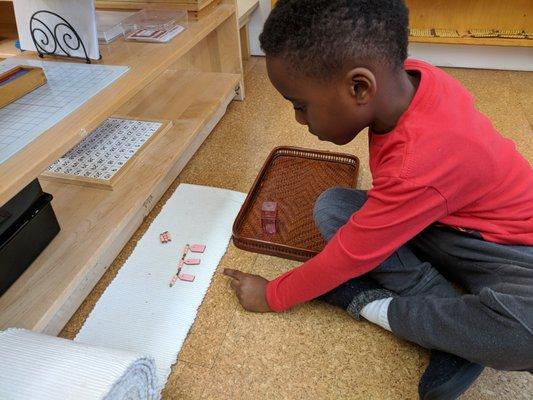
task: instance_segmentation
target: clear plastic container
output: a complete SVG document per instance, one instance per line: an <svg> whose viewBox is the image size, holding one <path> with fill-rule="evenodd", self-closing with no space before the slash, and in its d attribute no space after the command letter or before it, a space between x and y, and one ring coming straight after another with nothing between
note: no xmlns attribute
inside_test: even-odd
<svg viewBox="0 0 533 400"><path fill-rule="evenodd" d="M124 28L122 24L124 20L138 13L134 11L111 11L97 10L96 12L98 40L101 43L107 44L124 35Z"/></svg>
<svg viewBox="0 0 533 400"><path fill-rule="evenodd" d="M141 10L125 20L122 24L124 28L126 40L154 42L164 43L169 41L174 37L185 30L188 24L187 12L183 10Z"/></svg>

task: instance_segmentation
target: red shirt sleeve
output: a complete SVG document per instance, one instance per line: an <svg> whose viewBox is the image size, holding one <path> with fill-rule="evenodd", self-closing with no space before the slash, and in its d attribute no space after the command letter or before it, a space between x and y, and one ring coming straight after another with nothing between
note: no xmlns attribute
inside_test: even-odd
<svg viewBox="0 0 533 400"><path fill-rule="evenodd" d="M404 179L393 177L377 177L373 183L374 187L368 193L368 199L362 208L351 216L347 223L340 228L321 253L298 267L289 271L267 284L267 302L272 310L278 312L286 310L296 305L313 299L333 289L352 278L362 275L375 268L396 250L432 223L447 215L446 201L435 188L424 186L418 186Z"/></svg>

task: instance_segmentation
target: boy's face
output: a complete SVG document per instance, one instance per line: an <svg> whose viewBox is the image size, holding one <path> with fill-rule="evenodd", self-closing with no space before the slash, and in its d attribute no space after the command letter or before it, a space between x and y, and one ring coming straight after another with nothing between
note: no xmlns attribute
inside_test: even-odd
<svg viewBox="0 0 533 400"><path fill-rule="evenodd" d="M337 77L324 81L307 77L291 68L287 64L281 57L266 57L269 78L276 89L288 100L292 102L295 112L295 118L300 124L307 125L310 132L321 140L332 142L338 145L343 145L351 141L361 131L372 123L373 110L371 104L372 93L367 91L361 95L361 91L356 81L349 77Z"/></svg>

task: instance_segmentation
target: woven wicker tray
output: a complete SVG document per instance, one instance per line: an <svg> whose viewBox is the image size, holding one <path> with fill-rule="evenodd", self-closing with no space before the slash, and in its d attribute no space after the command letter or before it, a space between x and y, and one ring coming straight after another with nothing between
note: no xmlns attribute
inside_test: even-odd
<svg viewBox="0 0 533 400"><path fill-rule="evenodd" d="M314 223L313 216L313 207L318 196L328 188L339 186L355 188L357 183L359 159L351 155L290 147L278 147L271 152L254 183L233 225L233 240L236 247L248 251L300 261L305 261L320 252L326 244ZM264 201L276 201L278 205L278 229L276 234L270 235L264 233L261 224L261 206Z"/></svg>

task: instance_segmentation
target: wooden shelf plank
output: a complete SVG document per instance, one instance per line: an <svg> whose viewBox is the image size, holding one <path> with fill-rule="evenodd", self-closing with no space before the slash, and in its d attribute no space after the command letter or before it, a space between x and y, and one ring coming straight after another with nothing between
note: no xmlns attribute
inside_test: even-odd
<svg viewBox="0 0 533 400"><path fill-rule="evenodd" d="M456 29L460 31L466 31L470 29L510 29L529 30L533 29L533 21L531 17L533 12L533 3L529 0L516 0L498 1L476 0L406 0L406 4L409 9L410 26L418 28L441 28Z"/></svg>
<svg viewBox="0 0 533 400"><path fill-rule="evenodd" d="M241 28L248 23L251 15L259 6L259 0L237 0L237 16L240 29Z"/></svg>
<svg viewBox="0 0 533 400"><path fill-rule="evenodd" d="M462 37L449 38L441 37L417 37L409 36L409 41L416 43L452 44L475 45L504 46L527 47L533 47L533 39L518 39L496 38L484 38Z"/></svg>
<svg viewBox="0 0 533 400"><path fill-rule="evenodd" d="M14 57L21 54L21 51L15 47L15 45L16 39L3 39L5 40L0 40L0 59L4 59Z"/></svg>
<svg viewBox="0 0 533 400"><path fill-rule="evenodd" d="M188 29L173 40L166 44L127 42L121 39L109 45L100 46L103 63L111 65L127 65L131 68L127 74L103 90L63 120L37 138L23 149L0 165L0 205L5 203L54 161L80 141L87 133L91 131L113 112L164 71L230 17L236 18L234 4L221 4L207 16L199 21L190 23ZM37 58L34 53L24 52L18 59Z"/></svg>
<svg viewBox="0 0 533 400"><path fill-rule="evenodd" d="M60 233L30 267L0 299L0 329L15 326L56 335L79 306L161 196L223 115L229 102L235 97L235 90L241 79L239 74L197 72L187 71L166 71L118 111L122 115L138 118L169 119L175 124L165 133L156 138L139 154L126 174L117 184L113 191L54 182L43 182L44 189L55 197L52 203L62 229Z"/></svg>

